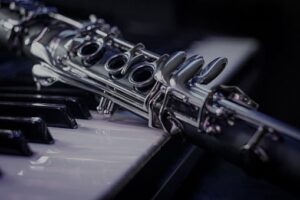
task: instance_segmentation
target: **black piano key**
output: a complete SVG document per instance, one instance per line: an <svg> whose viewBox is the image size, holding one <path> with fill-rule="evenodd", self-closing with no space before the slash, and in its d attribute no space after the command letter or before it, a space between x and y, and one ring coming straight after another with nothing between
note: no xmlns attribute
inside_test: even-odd
<svg viewBox="0 0 300 200"><path fill-rule="evenodd" d="M0 129L0 153L3 154L10 154L27 156L31 156L33 153L30 148L23 134L20 130L16 130Z"/></svg>
<svg viewBox="0 0 300 200"><path fill-rule="evenodd" d="M89 108L95 110L98 105L98 103L93 93L71 87L65 87L67 88L59 87L44 87L40 90L37 90L36 87L32 87L14 86L0 86L0 93L7 93L28 94L39 94L64 96L68 96L79 97L83 102L87 104Z"/></svg>
<svg viewBox="0 0 300 200"><path fill-rule="evenodd" d="M34 87L36 86L35 82L34 82L32 77L22 76L24 77L14 77L13 79L9 78L11 79L6 79L2 78L0 81L0 86L20 86L24 87L25 86Z"/></svg>
<svg viewBox="0 0 300 200"><path fill-rule="evenodd" d="M26 139L30 142L48 144L53 144L54 140L46 124L41 118L37 117L26 118L18 117L15 118L11 117L6 117L0 116L0 129L14 129L21 130Z"/></svg>
<svg viewBox="0 0 300 200"><path fill-rule="evenodd" d="M38 117L42 118L46 122L48 126L51 126L65 128L77 128L77 124L75 120L65 105L57 104L34 103L12 102L0 102L0 114L1 116L24 117Z"/></svg>
<svg viewBox="0 0 300 200"><path fill-rule="evenodd" d="M32 87L36 88L36 83L33 79L33 77L29 76L24 76L20 77L16 77L5 79L7 78L2 78L0 81L0 86L3 87L3 86L7 87ZM56 88L63 88L68 89L66 88L74 89L78 89L74 87L63 83L61 82L57 82L52 85L47 87Z"/></svg>
<svg viewBox="0 0 300 200"><path fill-rule="evenodd" d="M31 94L24 94L4 93L0 94L0 101L17 102L21 102L40 103L61 104L66 105L68 109L72 114L75 118L84 119L90 119L91 115L88 108L80 99L76 97L62 96L43 95Z"/></svg>

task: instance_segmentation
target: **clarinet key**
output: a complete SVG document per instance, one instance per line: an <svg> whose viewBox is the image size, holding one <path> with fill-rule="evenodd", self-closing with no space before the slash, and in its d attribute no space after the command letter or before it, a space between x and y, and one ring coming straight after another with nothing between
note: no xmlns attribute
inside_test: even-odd
<svg viewBox="0 0 300 200"><path fill-rule="evenodd" d="M220 57L215 59L214 60L202 68L199 75L196 77L197 81L196 79L197 84L207 84L214 80L224 69L227 64L227 58Z"/></svg>

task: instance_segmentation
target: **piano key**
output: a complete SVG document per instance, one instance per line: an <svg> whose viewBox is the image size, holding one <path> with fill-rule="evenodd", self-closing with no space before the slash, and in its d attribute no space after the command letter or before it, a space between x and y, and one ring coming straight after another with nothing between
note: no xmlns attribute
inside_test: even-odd
<svg viewBox="0 0 300 200"><path fill-rule="evenodd" d="M0 153L3 154L10 154L27 156L31 156L33 153L28 145L27 141L24 136L22 132L20 130L16 130L0 129Z"/></svg>
<svg viewBox="0 0 300 200"><path fill-rule="evenodd" d="M30 142L39 143L49 144L53 144L54 140L46 124L42 119L37 117L26 118L16 117L18 118L8 117L4 117L0 116L0 129L11 129L9 128L21 130L26 139Z"/></svg>
<svg viewBox="0 0 300 200"><path fill-rule="evenodd" d="M58 87L60 88L52 87L48 87L44 88L44 87L40 90L39 90L35 87L12 86L11 86L0 86L0 93L8 93L29 94L43 94L63 96L68 96L79 97L83 102L87 104L90 109L95 110L98 105L98 103L94 95L86 91L69 87Z"/></svg>
<svg viewBox="0 0 300 200"><path fill-rule="evenodd" d="M14 77L13 79L11 78L4 78L0 80L0 86L2 87L6 86L4 87L32 87L36 88L36 82L34 81L32 76L24 76L22 77ZM52 85L47 87L56 88L63 88L68 89L66 88L73 89L78 89L74 87L63 83L61 82L57 82Z"/></svg>
<svg viewBox="0 0 300 200"><path fill-rule="evenodd" d="M36 85L31 76L25 76L21 77L14 77L13 79L9 78L10 79L4 79L4 78L0 80L0 85L3 86L22 86L22 87L26 86L35 87Z"/></svg>
<svg viewBox="0 0 300 200"><path fill-rule="evenodd" d="M25 77L32 77L32 73L31 70L33 63L29 61L20 57L15 57L13 58L8 55L9 56L4 56L5 59L0 59L1 66L0 71L0 78L1 80L10 78ZM27 63L32 63L29 65L25 64ZM10 60L6 59L8 58L12 58ZM1 55L3 52L4 51L1 51ZM18 60L18 62L15 61Z"/></svg>
<svg viewBox="0 0 300 200"><path fill-rule="evenodd" d="M41 103L60 104L66 105L69 110L75 118L84 119L90 119L91 115L89 111L87 106L77 97L63 96L41 95L33 94L21 94L7 93L3 93L1 94L0 95L0 101L19 102Z"/></svg>
<svg viewBox="0 0 300 200"><path fill-rule="evenodd" d="M0 102L0 114L1 116L24 117L38 117L42 118L46 122L48 126L51 126L65 128L77 128L77 124L75 120L65 105L57 104L35 103L12 102Z"/></svg>

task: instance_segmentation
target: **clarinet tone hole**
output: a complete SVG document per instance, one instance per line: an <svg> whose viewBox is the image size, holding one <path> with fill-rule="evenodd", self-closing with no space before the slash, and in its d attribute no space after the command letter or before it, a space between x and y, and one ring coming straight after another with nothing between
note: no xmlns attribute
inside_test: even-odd
<svg viewBox="0 0 300 200"><path fill-rule="evenodd" d="M79 56L83 57L97 55L95 54L99 53L102 47L98 42L90 42L83 44L83 45L79 50Z"/></svg>
<svg viewBox="0 0 300 200"><path fill-rule="evenodd" d="M154 71L153 67L149 66L142 66L134 69L129 76L129 80L133 85L135 88L139 89L143 89L151 86L154 80L153 78L154 76Z"/></svg>
<svg viewBox="0 0 300 200"><path fill-rule="evenodd" d="M117 57L116 57L112 59L108 62L108 66L106 67L110 70L108 71L117 71L121 69L126 64L127 60L124 56L119 56Z"/></svg>
<svg viewBox="0 0 300 200"><path fill-rule="evenodd" d="M132 76L132 80L135 82L140 83L145 81L151 78L152 78L153 73L153 69L149 67L146 68L138 70L135 71Z"/></svg>

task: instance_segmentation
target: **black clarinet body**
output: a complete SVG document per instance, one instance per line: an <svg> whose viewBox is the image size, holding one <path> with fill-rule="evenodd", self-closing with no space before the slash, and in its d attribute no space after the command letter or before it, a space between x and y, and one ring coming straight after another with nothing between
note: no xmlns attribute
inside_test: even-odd
<svg viewBox="0 0 300 200"><path fill-rule="evenodd" d="M257 104L236 87L220 86L208 89L207 84L219 75L227 64L227 59L219 56L211 62L206 64L203 57L197 55L188 58L184 52L177 52L172 55L159 55L147 50L143 44L132 44L123 39L118 29L107 24L103 20L92 17L90 21L81 23L57 13L55 9L46 7L40 3L27 0L1 0L0 5L0 41L9 48L35 59L38 64L34 65L32 69L33 75L38 87L46 87L58 81L92 92L99 98L98 112L110 116L118 107L122 107L148 120L149 127L162 128L166 134L180 134L196 145L223 157L232 162L254 173L273 179L285 180L287 184L299 187L296 183L300 183L300 132L296 129L269 117L257 111Z"/></svg>

